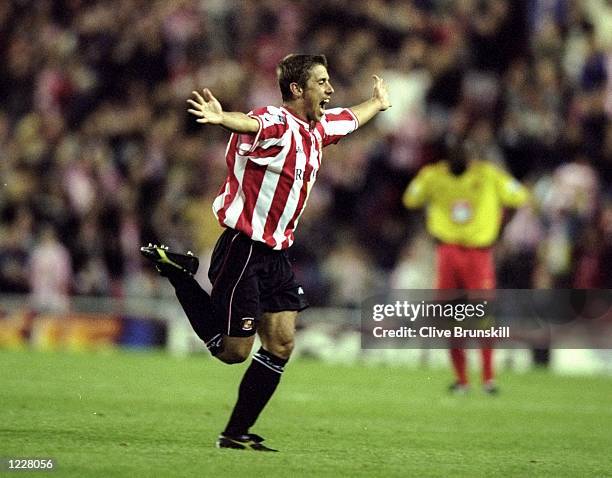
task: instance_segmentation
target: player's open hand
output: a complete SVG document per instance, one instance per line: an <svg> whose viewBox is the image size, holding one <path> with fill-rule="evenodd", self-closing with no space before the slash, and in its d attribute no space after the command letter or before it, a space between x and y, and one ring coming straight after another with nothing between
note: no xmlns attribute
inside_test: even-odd
<svg viewBox="0 0 612 478"><path fill-rule="evenodd" d="M223 110L219 101L214 97L209 89L206 88L202 90L202 96L196 91L191 92L193 93L195 99L188 99L187 101L193 108L188 109L188 112L199 118L196 122L206 124L220 124L223 119Z"/></svg>
<svg viewBox="0 0 612 478"><path fill-rule="evenodd" d="M373 75L374 83L373 98L380 103L380 111L384 111L392 106L389 99L389 95L387 87L383 79L377 76L378 75Z"/></svg>

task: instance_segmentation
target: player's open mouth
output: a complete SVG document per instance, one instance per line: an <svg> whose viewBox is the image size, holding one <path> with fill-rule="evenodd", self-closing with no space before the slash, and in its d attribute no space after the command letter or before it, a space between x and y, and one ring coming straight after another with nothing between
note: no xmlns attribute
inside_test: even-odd
<svg viewBox="0 0 612 478"><path fill-rule="evenodd" d="M329 98L323 100L319 103L321 110L322 114L324 112L326 105L330 101Z"/></svg>

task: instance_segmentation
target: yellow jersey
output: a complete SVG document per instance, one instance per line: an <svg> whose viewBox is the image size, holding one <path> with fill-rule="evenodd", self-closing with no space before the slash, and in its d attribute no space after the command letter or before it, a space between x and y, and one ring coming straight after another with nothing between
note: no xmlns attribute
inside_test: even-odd
<svg viewBox="0 0 612 478"><path fill-rule="evenodd" d="M498 239L504 207L519 207L526 203L529 195L527 189L510 175L496 166L488 162L474 160L469 163L466 170L459 176L452 175L446 160L424 167L408 186L403 197L403 203L408 208L426 207L426 223L429 233L437 239L448 244L454 244L470 247L489 247Z"/></svg>

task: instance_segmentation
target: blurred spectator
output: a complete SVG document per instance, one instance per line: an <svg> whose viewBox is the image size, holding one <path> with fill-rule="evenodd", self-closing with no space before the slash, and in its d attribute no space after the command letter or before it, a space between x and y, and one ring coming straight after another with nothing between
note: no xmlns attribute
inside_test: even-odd
<svg viewBox="0 0 612 478"><path fill-rule="evenodd" d="M29 266L29 280L33 304L35 308L41 311L56 312L66 312L69 308L69 297L73 280L71 259L67 249L60 243L54 230L51 226L46 225L42 227L37 244L33 247Z"/></svg>
<svg viewBox="0 0 612 478"><path fill-rule="evenodd" d="M27 264L29 255L29 251L32 245L32 217L27 209L22 208L15 211L12 223L7 225L0 237L0 291L6 293L27 293L29 289L27 270Z"/></svg>
<svg viewBox="0 0 612 478"><path fill-rule="evenodd" d="M390 277L390 287L397 290L408 289L434 289L433 278L435 275L434 267L435 259L435 251L432 243L423 230L413 239L411 243L404 248L400 254L397 264Z"/></svg>
<svg viewBox="0 0 612 478"><path fill-rule="evenodd" d="M351 241L341 241L330 253L323 265L323 275L331 284L330 304L335 306L348 307L358 307L361 302L377 292L376 286L383 288L375 269L362 250Z"/></svg>

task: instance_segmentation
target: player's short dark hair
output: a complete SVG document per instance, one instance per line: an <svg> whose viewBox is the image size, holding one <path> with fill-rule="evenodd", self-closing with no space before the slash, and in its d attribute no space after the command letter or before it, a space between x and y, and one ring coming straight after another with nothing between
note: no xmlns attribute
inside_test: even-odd
<svg viewBox="0 0 612 478"><path fill-rule="evenodd" d="M314 66L320 64L326 68L328 67L327 58L323 55L290 54L281 60L277 67L277 75L283 101L294 99L290 87L291 83L297 83L300 87L304 88L308 79L310 70Z"/></svg>

